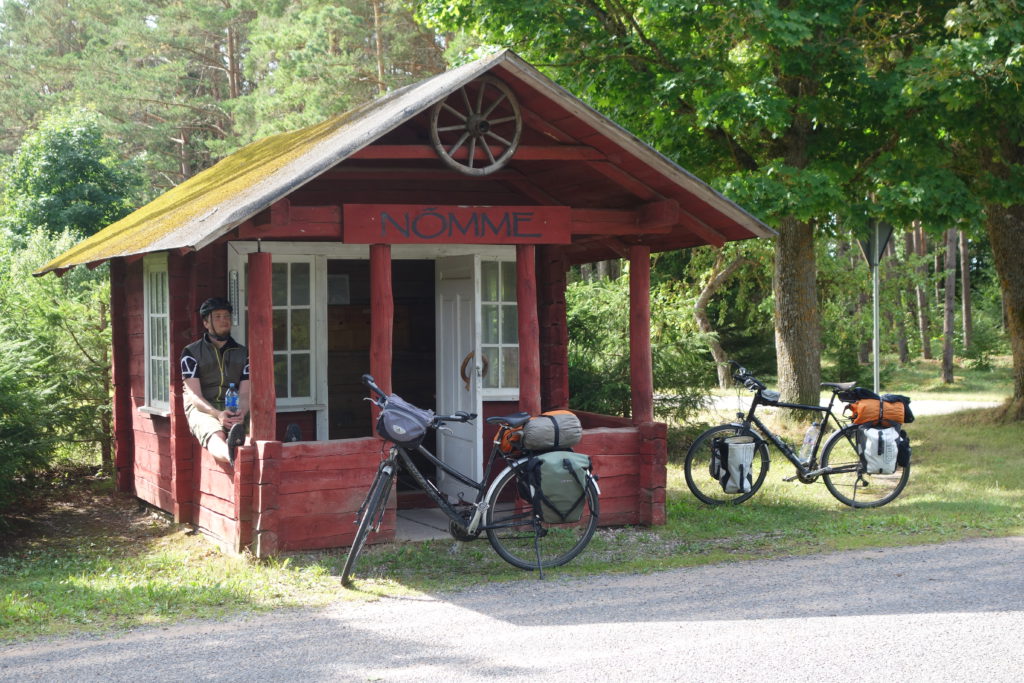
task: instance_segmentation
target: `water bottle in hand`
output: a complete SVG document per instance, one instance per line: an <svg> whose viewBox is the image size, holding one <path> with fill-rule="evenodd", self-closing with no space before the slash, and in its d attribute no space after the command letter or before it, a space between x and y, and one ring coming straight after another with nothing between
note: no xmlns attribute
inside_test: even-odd
<svg viewBox="0 0 1024 683"><path fill-rule="evenodd" d="M225 393L224 400L225 409L232 414L237 414L239 411L239 395L234 383L230 383L228 388Z"/></svg>

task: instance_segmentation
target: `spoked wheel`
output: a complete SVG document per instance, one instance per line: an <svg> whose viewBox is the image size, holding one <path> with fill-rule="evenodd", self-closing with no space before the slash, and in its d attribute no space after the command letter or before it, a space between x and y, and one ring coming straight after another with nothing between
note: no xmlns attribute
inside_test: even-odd
<svg viewBox="0 0 1024 683"><path fill-rule="evenodd" d="M596 529L599 516L598 494L593 481L588 478L583 504L585 509L578 522L560 524L544 522L534 513L532 505L519 496L518 479L513 469L505 469L492 489L494 494L489 500L490 505L485 515L488 539L495 550L505 561L519 568L530 570L538 568L538 549L541 568L554 567L564 565L580 554L590 541Z"/></svg>
<svg viewBox="0 0 1024 683"><path fill-rule="evenodd" d="M363 547L370 531L378 529L385 510L387 499L390 493L396 469L394 463L385 463L378 472L373 482L365 500L357 515L357 530L342 571L341 580L343 585L347 586L351 584L351 575Z"/></svg>
<svg viewBox="0 0 1024 683"><path fill-rule="evenodd" d="M489 174L503 167L511 158L518 146L522 128L522 117L518 102L513 92L503 81L491 76L484 76L467 84L435 105L431 111L430 128L432 144L444 163L462 173L480 176Z"/></svg>
<svg viewBox="0 0 1024 683"><path fill-rule="evenodd" d="M710 429L699 436L693 443L687 453L684 466L685 480L690 491L701 501L709 505L738 504L747 500L757 492L763 483L769 467L769 456L766 444L755 437L756 446L751 466L751 490L746 493L726 493L717 479L712 476L711 468L712 456L712 444L714 440L737 436L752 436L751 432L735 425L721 425Z"/></svg>
<svg viewBox="0 0 1024 683"><path fill-rule="evenodd" d="M879 507L891 502L902 492L909 480L910 466L899 467L891 474L868 474L864 472L861 459L856 449L856 441L857 425L849 425L832 436L826 444L823 451L821 466L833 470L822 475L824 483L831 494L840 502L855 508Z"/></svg>

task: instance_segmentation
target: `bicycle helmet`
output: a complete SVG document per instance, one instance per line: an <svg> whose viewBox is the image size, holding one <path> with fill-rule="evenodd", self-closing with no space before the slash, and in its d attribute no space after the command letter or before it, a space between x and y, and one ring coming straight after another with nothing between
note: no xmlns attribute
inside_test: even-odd
<svg viewBox="0 0 1024 683"><path fill-rule="evenodd" d="M198 311L201 318L205 319L211 312L218 310L226 310L233 313L233 306L227 299L220 297L214 297L206 300L202 303Z"/></svg>

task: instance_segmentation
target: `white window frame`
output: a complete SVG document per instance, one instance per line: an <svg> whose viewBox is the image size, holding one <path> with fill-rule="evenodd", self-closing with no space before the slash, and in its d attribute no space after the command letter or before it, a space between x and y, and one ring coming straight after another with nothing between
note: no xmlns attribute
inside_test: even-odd
<svg viewBox="0 0 1024 683"><path fill-rule="evenodd" d="M316 282L317 278L316 257L310 256L274 256L273 265L286 265L290 268L293 264L306 264L309 270L309 302L303 306L293 306L290 301L284 305L273 305L271 311L308 309L309 315L310 347L298 353L290 347L284 349L274 348L273 353L276 368L277 357L284 354L290 357L294 355L309 355L310 370L308 380L309 394L305 396L276 398L279 407L312 406L317 404L317 378L320 374L316 360L318 343L317 336L319 330L314 321L319 306L316 294L318 289ZM292 287L289 282L289 293ZM289 338L291 329L289 325Z"/></svg>
<svg viewBox="0 0 1024 683"><path fill-rule="evenodd" d="M169 416L171 411L170 396L171 359L170 344L169 285L167 253L155 253L145 255L143 262L143 289L144 311L143 319L144 337L144 355L145 401L140 410L150 414ZM161 277L162 292L160 310L153 310L153 297L161 294L153 291L153 277ZM154 377L153 368L154 361L164 361L166 369L166 377ZM163 331L162 339L153 338L153 321L162 321ZM156 395L159 388L163 396Z"/></svg>
<svg viewBox="0 0 1024 683"><path fill-rule="evenodd" d="M328 391L326 371L327 363L326 324L327 260L369 260L369 245L355 244L351 245L335 242L235 241L228 243L228 276L227 291L237 314L232 334L241 343L246 343L247 320L245 307L247 282L243 276L249 253L264 251L272 253L274 262L295 258L311 259L313 264L312 295L314 303L311 332L314 345L312 363L314 397L311 403L294 403L278 400L276 409L281 412L315 411L317 415L317 428L318 438L326 438L329 429L327 403ZM515 261L515 247L506 245L392 245L391 259L435 260L441 257L477 253L485 260ZM512 389L484 389L482 395L483 400L519 401L519 387Z"/></svg>
<svg viewBox="0 0 1024 683"><path fill-rule="evenodd" d="M515 386L497 387L484 387L482 382L480 388L482 399L488 401L518 401L520 393L518 373L515 379ZM505 308L514 308L516 312L517 340L518 340L518 310L519 303L515 292L513 292L511 301L484 301L484 282L481 268L479 299L478 304L482 322L485 304L498 305L500 311ZM488 343L483 340L483 330L481 330L480 337L481 350L485 346L492 347L496 345L499 349L499 359L490 359L490 371L497 371L501 366L501 360L500 353L502 349L514 347L518 350L520 346L519 340L514 344L504 343L499 339L498 344ZM502 282L501 271L505 264L509 264L513 270L513 274L517 277L515 258L482 258L481 267L485 263L492 262L498 264L498 283L500 288ZM501 328L501 318L499 314L498 330L500 338Z"/></svg>

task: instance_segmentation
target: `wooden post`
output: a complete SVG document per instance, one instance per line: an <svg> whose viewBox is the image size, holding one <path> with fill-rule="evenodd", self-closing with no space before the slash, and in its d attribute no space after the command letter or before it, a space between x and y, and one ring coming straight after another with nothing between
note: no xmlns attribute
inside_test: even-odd
<svg viewBox="0 0 1024 683"><path fill-rule="evenodd" d="M127 331L129 318L126 314L125 295L126 266L123 259L112 259L110 263L110 311L112 344L113 400L113 416L115 457L114 461L116 487L119 492L133 492L133 474L132 470L134 441L133 436L133 406L131 393L130 362L130 346Z"/></svg>
<svg viewBox="0 0 1024 683"><path fill-rule="evenodd" d="M564 254L556 248L548 246L538 248L538 279L539 307L538 316L540 324L541 346L541 384L542 408L551 409L567 408L569 404L568 361L568 337L565 296L567 283L566 273L567 269Z"/></svg>
<svg viewBox="0 0 1024 683"><path fill-rule="evenodd" d="M248 341L250 368L250 433L253 441L268 441L276 439L276 403L273 355L272 302L272 255L264 252L255 252L248 255L248 281L249 291L248 314Z"/></svg>
<svg viewBox="0 0 1024 683"><path fill-rule="evenodd" d="M517 245L516 250L517 258L516 263L519 354L519 409L537 415L541 410L539 325L537 297L536 268L536 248L532 245Z"/></svg>
<svg viewBox="0 0 1024 683"><path fill-rule="evenodd" d="M637 425L653 421L653 389L652 356L650 337L650 249L646 246L630 246L630 348L632 416L633 423Z"/></svg>
<svg viewBox="0 0 1024 683"><path fill-rule="evenodd" d="M370 299L371 308L370 371L378 385L386 392L392 392L392 375L393 327L394 308L392 282L391 245L373 243L370 247L370 278L371 282Z"/></svg>

